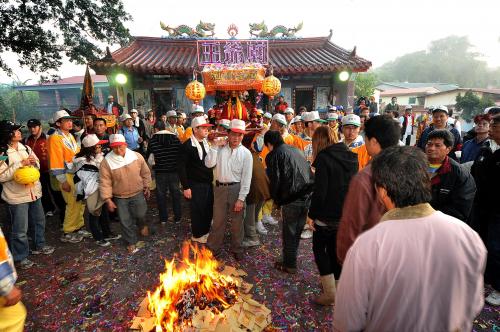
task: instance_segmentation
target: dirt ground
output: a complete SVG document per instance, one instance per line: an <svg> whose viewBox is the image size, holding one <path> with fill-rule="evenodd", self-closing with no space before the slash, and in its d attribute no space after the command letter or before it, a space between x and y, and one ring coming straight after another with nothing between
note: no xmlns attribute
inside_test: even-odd
<svg viewBox="0 0 500 332"><path fill-rule="evenodd" d="M157 286L159 273L164 270L164 259L170 259L178 252L183 241L190 238L190 226L187 205L183 204L183 217L180 223L169 223L164 226L158 224L158 211L152 198L147 218L156 232L147 238L141 238L141 250L133 256L128 255L123 244L116 240L110 248L97 247L92 239L86 239L78 244L62 243L58 240L61 232L57 216L47 219L46 236L48 244L56 246L56 251L50 256L31 256L36 266L26 271L19 271L18 286L24 291L23 301L29 311L25 331L127 331L140 302L148 290L152 290ZM321 307L311 303L309 299L320 292L319 278L312 253L312 240L302 240L300 245L298 273L293 276L276 271L272 263L279 258L281 249L280 226L267 226L269 235L261 236L262 246L245 251L245 258L237 264L226 252L221 255L220 261L243 269L249 274L244 280L254 285L250 293L257 300L272 310L273 326L276 330L291 331L326 331L331 329L332 319L332 308ZM474 324L474 331L495 331L500 328L500 309L486 305ZM7 219L4 206L0 206L0 219L3 223ZM111 226L119 234L119 223L114 222Z"/></svg>

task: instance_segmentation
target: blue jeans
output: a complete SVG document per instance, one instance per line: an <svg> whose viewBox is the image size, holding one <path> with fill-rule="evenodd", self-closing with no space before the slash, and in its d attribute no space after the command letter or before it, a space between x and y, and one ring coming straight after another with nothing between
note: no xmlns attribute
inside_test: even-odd
<svg viewBox="0 0 500 332"><path fill-rule="evenodd" d="M41 199L38 199L30 203L25 203L13 205L8 204L8 208L11 220L11 230L9 238L9 244L13 257L14 261L18 262L27 258L29 254L28 229L31 237L34 243L34 249L41 249L45 244L44 231L45 233L45 217Z"/></svg>
<svg viewBox="0 0 500 332"><path fill-rule="evenodd" d="M301 198L282 206L282 215L283 219L282 232L282 238L283 244L282 255L283 265L290 268L297 268L297 253L301 237L301 233L306 223L308 209L309 207L309 198Z"/></svg>
<svg viewBox="0 0 500 332"><path fill-rule="evenodd" d="M168 212L166 199L168 190L170 192L172 201L172 205L174 216L174 218L176 221L181 219L181 199L179 185L179 178L177 173L161 173L155 172L156 186L156 196L159 212L160 222L166 222L168 218Z"/></svg>

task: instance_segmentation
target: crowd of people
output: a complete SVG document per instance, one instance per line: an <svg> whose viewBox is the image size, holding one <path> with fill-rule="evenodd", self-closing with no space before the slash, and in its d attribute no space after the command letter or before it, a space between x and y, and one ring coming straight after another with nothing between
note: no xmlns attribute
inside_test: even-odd
<svg viewBox="0 0 500 332"><path fill-rule="evenodd" d="M135 109L125 113L112 99L104 109L119 116L120 128L110 135L106 119L93 113L77 119L65 110L54 112L53 127L46 135L38 118L27 121L29 136L22 138L21 125L8 121L0 121L0 182L10 221L5 224L8 246L0 231L0 316L10 314L10 323L0 322L0 331L5 326L19 324L24 320L20 291L15 286L16 268L27 269L33 266L32 257L55 251L45 240L45 219L58 211L62 227L61 242L77 243L91 237L98 246L107 247L122 238L130 255L138 251L138 234L149 236L151 223L146 219L147 203L154 188L161 224L181 222L181 198L188 200L192 240L206 246L218 257L225 248L224 239L227 226L231 237L228 249L237 261L252 253L251 248L263 244L258 234L268 234L264 224L282 224L282 256L274 262L275 269L293 275L300 269L297 254L301 240L312 238L313 252L323 291L312 301L327 306L335 304L334 329L339 331L362 330L469 330L484 301L483 278L493 289L485 300L492 305L500 305L500 210L495 198L500 186L500 108L490 108L476 117L474 130L464 135L448 124L449 111L444 105L430 109L427 122L417 128L410 106L405 107L402 121L393 115L400 107L389 104L381 115L374 100L364 102L351 113L331 105L325 118L302 107L297 113L280 97L273 114L255 108L249 112L247 121L231 116L211 123L202 106L194 105L188 127L186 113L174 109L158 117L151 110L142 118ZM24 168L37 168L41 178L28 185L20 183L17 171ZM121 234L111 232L110 219L119 219ZM273 218L272 211L280 210L280 218ZM411 139L416 128L419 137Z"/></svg>

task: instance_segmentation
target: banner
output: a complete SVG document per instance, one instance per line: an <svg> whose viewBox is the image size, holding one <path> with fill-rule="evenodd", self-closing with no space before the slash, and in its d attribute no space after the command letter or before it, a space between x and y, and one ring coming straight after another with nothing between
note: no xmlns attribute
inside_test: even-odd
<svg viewBox="0 0 500 332"><path fill-rule="evenodd" d="M254 89L260 92L265 75L266 70L262 65L258 64L228 65L215 65L206 65L202 72L203 83L205 86L207 92L213 92L217 90L224 91L241 91Z"/></svg>
<svg viewBox="0 0 500 332"><path fill-rule="evenodd" d="M209 64L233 64L256 63L264 65L268 64L268 40L234 40L197 40L197 51L198 65L203 66Z"/></svg>

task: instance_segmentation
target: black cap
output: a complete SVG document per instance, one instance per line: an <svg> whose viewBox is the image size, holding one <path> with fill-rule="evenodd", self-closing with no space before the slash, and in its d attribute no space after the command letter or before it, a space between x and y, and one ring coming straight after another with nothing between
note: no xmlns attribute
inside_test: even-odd
<svg viewBox="0 0 500 332"><path fill-rule="evenodd" d="M41 126L41 122L37 119L29 119L27 123L27 127L29 128L37 126Z"/></svg>
<svg viewBox="0 0 500 332"><path fill-rule="evenodd" d="M9 120L4 120L0 121L0 132L6 132L10 133L11 132L19 129L23 127L25 127L19 124L17 124Z"/></svg>
<svg viewBox="0 0 500 332"><path fill-rule="evenodd" d="M3 140L7 138L11 133L25 126L23 126L19 124L15 124L15 123L9 120L4 120L0 121L0 139Z"/></svg>

